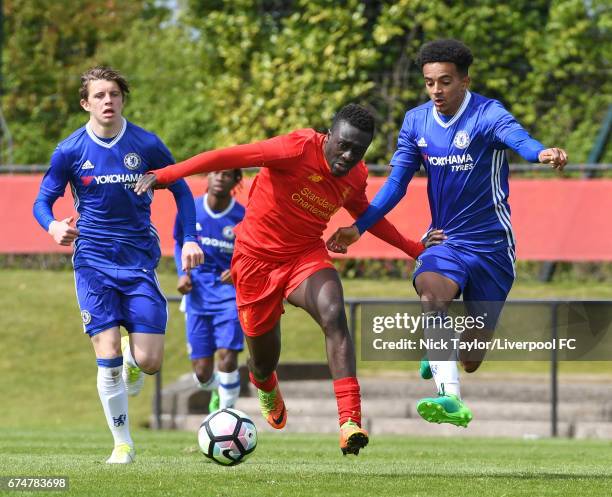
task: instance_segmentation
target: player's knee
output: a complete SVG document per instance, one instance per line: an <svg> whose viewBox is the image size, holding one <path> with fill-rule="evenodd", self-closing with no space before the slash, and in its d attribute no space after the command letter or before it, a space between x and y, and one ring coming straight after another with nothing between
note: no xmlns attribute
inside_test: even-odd
<svg viewBox="0 0 612 497"><path fill-rule="evenodd" d="M227 353L219 355L218 363L217 366L219 371L225 372L229 372L234 371L238 368L237 362L237 354L235 353L227 352Z"/></svg>
<svg viewBox="0 0 612 497"><path fill-rule="evenodd" d="M156 373L160 370L162 362L162 356L153 355L149 355L142 358L137 359L137 363L140 369L145 373L151 375Z"/></svg>
<svg viewBox="0 0 612 497"><path fill-rule="evenodd" d="M201 371L195 370L194 372L196 377L199 382L205 384L209 382L211 378L212 375Z"/></svg>
<svg viewBox="0 0 612 497"><path fill-rule="evenodd" d="M334 302L329 304L321 315L321 326L326 335L335 335L339 334L341 335L347 332L346 317L343 304Z"/></svg>
<svg viewBox="0 0 612 497"><path fill-rule="evenodd" d="M121 348L121 337L118 333L114 334L102 333L93 336L91 339L95 349L97 356L101 357L110 358L117 357L122 355Z"/></svg>
<svg viewBox="0 0 612 497"><path fill-rule="evenodd" d="M196 362L194 365L194 372L196 376L201 383L207 383L211 379L213 371L212 362L210 365L205 362Z"/></svg>
<svg viewBox="0 0 612 497"><path fill-rule="evenodd" d="M472 373L476 371L480 366L482 363L482 361L461 361L462 366L465 372L468 373Z"/></svg>
<svg viewBox="0 0 612 497"><path fill-rule="evenodd" d="M424 289L420 295L420 299L422 304L426 304L432 310L443 311L444 309L443 303L439 297L430 289Z"/></svg>

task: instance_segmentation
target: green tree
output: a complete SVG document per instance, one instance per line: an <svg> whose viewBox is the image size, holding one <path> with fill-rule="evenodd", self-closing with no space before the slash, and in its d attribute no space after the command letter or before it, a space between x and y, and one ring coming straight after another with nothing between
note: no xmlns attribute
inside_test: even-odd
<svg viewBox="0 0 612 497"><path fill-rule="evenodd" d="M585 162L609 106L612 102L612 83L610 62L612 58L612 10L609 3L604 1L558 0L551 3L546 25L539 33L531 33L525 45L526 56L532 69L525 79L525 96L517 95L515 108L525 121L534 127L544 142L562 144L571 152L571 161L575 163ZM612 162L612 147L608 147L602 162Z"/></svg>
<svg viewBox="0 0 612 497"><path fill-rule="evenodd" d="M218 127L212 113L212 103L208 100L206 88L210 71L209 61L203 56L202 41L192 36L180 25L170 24L160 29L157 19L137 20L120 43L107 43L100 46L95 57L96 63L112 64L123 72L131 85L131 91L124 109L124 116L134 123L158 134L169 148L178 161L189 157L202 150L212 148L217 144L212 140ZM72 123L66 130L74 129L76 123ZM82 121L84 116L78 116Z"/></svg>
<svg viewBox="0 0 612 497"><path fill-rule="evenodd" d="M157 0L135 0L131 2L82 0L5 0L5 44L3 58L6 90L1 102L14 137L17 163L46 162L56 142L86 119L78 104L79 73L94 64L107 63L123 71L134 87L125 112L127 117L161 135L179 160L204 149L260 139L303 126L327 127L335 110L352 100L367 105L375 114L379 131L367 157L370 162L389 162L405 111L427 100L420 70L413 61L423 42L442 37L460 38L472 48L476 59L471 71L473 91L498 99L542 142L567 147L573 162L585 161L611 99L610 52L611 10L605 0L515 0L509 3L492 0L433 1L429 0L240 0L180 1L180 15L170 18ZM611 162L612 150L603 159Z"/></svg>
<svg viewBox="0 0 612 497"><path fill-rule="evenodd" d="M324 0L299 0L290 11L265 10L266 2L251 0L240 1L217 1L215 9L192 12L193 26L198 29L210 58L212 74L204 90L214 106L214 117L219 127L214 140L218 146L261 139L296 128L310 126L323 128L328 126L335 110L346 102L362 100L364 95L373 85L367 72L376 58L376 52L368 45L365 29L364 3L359 1L331 2Z"/></svg>
<svg viewBox="0 0 612 497"><path fill-rule="evenodd" d="M15 148L14 160L18 163L45 163L65 128L64 124L72 114L79 113L78 90L80 85L79 74L86 69L100 44L115 42L122 39L135 19L160 15L161 11L154 6L154 0L141 0L126 2L111 0L100 2L89 0L4 0L5 26L5 44L3 56L3 73L5 77L5 93L2 99L2 105L13 136Z"/></svg>
<svg viewBox="0 0 612 497"><path fill-rule="evenodd" d="M537 137L546 143L567 147L573 161L584 161L596 135L598 127L610 101L610 10L603 1L563 0L517 0L505 3L489 0L450 2L419 0L381 1L380 15L375 19L374 38L381 62L371 99L380 112L384 142L373 154L387 162L395 146L395 141L404 111L425 101L421 71L413 62L420 44L437 38L450 37L460 39L472 48L476 60L471 71L473 90L498 99Z"/></svg>

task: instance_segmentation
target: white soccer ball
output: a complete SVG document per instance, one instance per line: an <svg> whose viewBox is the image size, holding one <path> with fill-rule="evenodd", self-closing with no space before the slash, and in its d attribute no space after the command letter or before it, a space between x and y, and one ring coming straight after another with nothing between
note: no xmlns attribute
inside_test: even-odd
<svg viewBox="0 0 612 497"><path fill-rule="evenodd" d="M246 414L235 409L226 408L209 414L203 421L198 432L198 441L200 448L205 456L222 465L235 465L244 461L255 450L257 443L257 431L254 423Z"/></svg>

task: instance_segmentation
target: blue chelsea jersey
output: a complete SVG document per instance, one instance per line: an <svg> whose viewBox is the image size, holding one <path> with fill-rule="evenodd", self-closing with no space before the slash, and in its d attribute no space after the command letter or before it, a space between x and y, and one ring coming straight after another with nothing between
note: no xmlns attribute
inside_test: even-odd
<svg viewBox="0 0 612 497"><path fill-rule="evenodd" d="M448 119L438 113L431 101L407 112L398 140L398 148L391 162L394 167L406 167L417 171L422 164L428 173L428 192L432 221L431 228L443 229L449 238L446 243L487 252L505 248L514 256L515 242L510 220L508 166L505 150L508 146L508 135L518 130L524 130L511 114L507 112L499 102L468 91L458 112Z"/></svg>
<svg viewBox="0 0 612 497"><path fill-rule="evenodd" d="M157 265L160 255L159 237L150 219L151 191L147 195L137 196L133 190L138 179L149 170L175 163L171 153L157 136L123 119L121 131L111 140L102 140L94 134L88 124L77 130L58 145L51 158L51 164L41 183L41 192L51 195L63 196L66 185L70 185L79 217L77 224L80 233L75 243L73 260L75 268L82 266L142 269L154 269Z"/></svg>
<svg viewBox="0 0 612 497"><path fill-rule="evenodd" d="M190 272L193 289L186 296L186 309L188 313L209 314L235 309L235 289L233 285L221 283L220 278L221 273L230 268L234 247L235 236L234 231L235 226L242 221L245 213L245 208L233 198L228 206L224 211L218 212L212 211L207 203L207 195L194 198L196 213L196 229L198 241L205 255L205 262ZM174 235L176 246L175 254L178 272L182 274L180 267L180 247L182 246L183 228L180 220L177 216L174 228Z"/></svg>

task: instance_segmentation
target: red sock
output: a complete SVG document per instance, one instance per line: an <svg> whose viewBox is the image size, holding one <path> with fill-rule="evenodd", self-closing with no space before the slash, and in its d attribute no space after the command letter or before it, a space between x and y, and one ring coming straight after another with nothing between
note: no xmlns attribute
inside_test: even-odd
<svg viewBox="0 0 612 497"><path fill-rule="evenodd" d="M332 381L337 402L339 417L340 426L350 419L361 427L361 408L360 387L356 377L347 377Z"/></svg>
<svg viewBox="0 0 612 497"><path fill-rule="evenodd" d="M278 382L275 370L266 380L262 381L257 380L254 376L252 372L249 372L249 376L251 383L261 390L265 392L270 392L274 389Z"/></svg>

